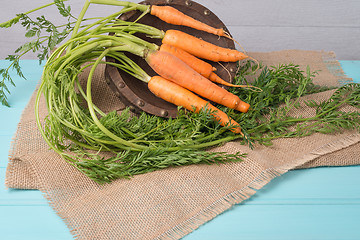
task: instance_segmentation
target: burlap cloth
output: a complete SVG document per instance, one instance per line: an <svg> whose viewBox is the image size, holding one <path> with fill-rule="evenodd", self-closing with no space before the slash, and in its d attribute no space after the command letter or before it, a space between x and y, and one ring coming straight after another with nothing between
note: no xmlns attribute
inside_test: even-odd
<svg viewBox="0 0 360 240"><path fill-rule="evenodd" d="M325 135L317 134L303 138L275 140L272 147L258 146L253 150L234 141L218 148L223 151L234 152L241 151L249 154L244 162L219 165L196 165L166 169L134 177L130 180L118 180L110 184L98 185L76 170L47 147L37 130L34 115L34 98L33 96L24 111L15 136L6 175L6 184L9 188L38 189L42 191L55 211L66 223L76 239L177 239L184 236L230 207L247 199L275 177L295 168L307 168L321 166L337 166L360 164L360 135L355 132L346 132L334 135ZM314 83L325 85L333 85L352 80L345 77L333 53L296 50L265 53L250 53L253 57L268 65L276 65L280 63L290 63L298 64L304 68L308 65L314 70L321 70ZM95 91L99 92L99 96L110 96L107 98L101 97L93 101L104 108L121 110L122 105L104 83L103 71L97 71ZM330 92L309 96L316 100L327 98ZM313 113L305 108L300 108L296 114L308 115ZM46 112L45 105L42 104L43 116Z"/></svg>

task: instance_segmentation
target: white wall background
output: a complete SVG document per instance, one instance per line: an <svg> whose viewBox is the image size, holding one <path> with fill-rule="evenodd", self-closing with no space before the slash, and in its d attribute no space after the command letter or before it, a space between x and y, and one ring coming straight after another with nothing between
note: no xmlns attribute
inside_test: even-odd
<svg viewBox="0 0 360 240"><path fill-rule="evenodd" d="M322 50L335 52L339 60L360 60L360 0L197 0L197 2L207 7L219 17L229 29L234 38L241 43L247 51L273 51L286 49ZM0 23L12 18L17 13L23 12L50 2L52 0L15 0L11 1L0 0ZM23 29L19 26L11 29L0 29L0 59L4 58L19 46L26 41ZM108 15L115 7L97 5L91 7L88 16ZM65 3L71 5L75 17L79 12L85 0L70 0ZM61 19L54 6L40 12L50 19ZM32 60L36 58L36 54L29 54L24 57Z"/></svg>

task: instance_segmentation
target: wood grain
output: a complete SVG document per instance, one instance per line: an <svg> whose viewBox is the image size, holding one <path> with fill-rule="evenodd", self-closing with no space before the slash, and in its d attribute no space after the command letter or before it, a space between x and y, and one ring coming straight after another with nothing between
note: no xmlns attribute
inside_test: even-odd
<svg viewBox="0 0 360 240"><path fill-rule="evenodd" d="M277 0L273 1L261 0L198 0L197 2L205 6L215 13L228 27L232 35L244 46L247 51L270 51L288 49L295 49L318 50L334 51L340 60L360 60L360 46L359 42L360 34L360 1L352 0L345 1L335 0L320 0L316 1L308 0L303 1L289 0ZM9 30L0 29L0 59L5 57L25 41L24 33L20 26ZM35 6L35 1L17 0L8 2L6 7L0 7L0 22L6 21L17 13L29 10ZM114 10L116 7L95 5L90 7L88 16L103 16ZM52 18L56 22L60 22L61 18L56 12L56 8L52 7L38 12ZM71 5L75 16L79 13L85 0L70 0ZM45 0L36 0L36 6L50 2ZM35 59L37 54L29 53L25 58Z"/></svg>

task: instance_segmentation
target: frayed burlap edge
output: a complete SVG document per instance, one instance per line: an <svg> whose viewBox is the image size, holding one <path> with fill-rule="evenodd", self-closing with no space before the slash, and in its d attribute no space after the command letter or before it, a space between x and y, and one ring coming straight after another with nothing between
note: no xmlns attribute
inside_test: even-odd
<svg viewBox="0 0 360 240"><path fill-rule="evenodd" d="M330 73L337 77L338 79L338 83L341 85L347 84L353 82L353 80L345 75L340 63L336 60L336 56L334 52L330 52L322 51L322 57L323 61Z"/></svg>
<svg viewBox="0 0 360 240"><path fill-rule="evenodd" d="M15 155L16 144L17 144L18 131L21 127L21 124L24 117L24 114L28 108L29 109L32 101L36 96L38 89L39 84L35 90L32 94L27 104L21 113L20 120L17 126L17 129L13 137L12 136L8 157L8 162L5 175L5 188L9 188L12 186L18 186L20 182L22 186L21 189L39 189L38 183L35 179L33 173L32 168L26 164L26 170L29 174L25 178L24 175L14 173L20 167L15 165L20 164L25 165L21 157Z"/></svg>
<svg viewBox="0 0 360 240"><path fill-rule="evenodd" d="M190 233L200 227L200 226L213 219L218 215L224 212L232 207L236 204L238 204L248 199L255 194L257 190L259 190L273 179L278 176L283 174L287 171L281 171L271 168L262 172L247 186L237 191L231 193L225 196L217 201L213 203L208 207L181 224L178 225L164 233L155 239L160 240L175 239L179 239Z"/></svg>

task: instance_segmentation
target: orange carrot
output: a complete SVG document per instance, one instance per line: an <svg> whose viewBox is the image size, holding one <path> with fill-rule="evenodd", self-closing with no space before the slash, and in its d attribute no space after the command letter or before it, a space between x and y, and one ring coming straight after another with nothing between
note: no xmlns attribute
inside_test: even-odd
<svg viewBox="0 0 360 240"><path fill-rule="evenodd" d="M213 82L226 86L231 87L251 88L254 86L244 85L236 85L226 81L221 78L215 73L212 71L217 71L215 70L217 69L207 62L204 61L196 57L181 49L168 44L162 44L159 49L160 51L164 51L172 54L180 59L196 71Z"/></svg>
<svg viewBox="0 0 360 240"><path fill-rule="evenodd" d="M185 26L195 29L203 31L220 36L228 37L226 36L228 36L222 28L215 28L210 26L191 17L170 6L162 6L152 5L151 8L150 14L155 16L169 24Z"/></svg>
<svg viewBox="0 0 360 240"><path fill-rule="evenodd" d="M212 65L196 57L181 49L168 44L162 44L159 50L162 51L168 52L182 60L184 62L196 71L205 77L208 78L212 72L216 70Z"/></svg>
<svg viewBox="0 0 360 240"><path fill-rule="evenodd" d="M237 87L241 88L252 89L252 91L261 92L262 90L261 88L251 85L239 85L233 84L224 80L218 76L214 73L211 73L209 77L209 80L213 81L212 82L220 84L225 86L232 87Z"/></svg>
<svg viewBox="0 0 360 240"><path fill-rule="evenodd" d="M212 72L209 76L208 79L212 81L213 82L226 86L233 87L245 87L245 85L236 85L226 81L219 77L216 73Z"/></svg>
<svg viewBox="0 0 360 240"><path fill-rule="evenodd" d="M194 70L185 63L178 58L171 54L166 52L158 51L150 51L145 58L145 59L149 65L156 73L165 78L172 81L181 86L209 100L233 109L243 112L247 112L250 105L240 100L240 98L217 85Z"/></svg>
<svg viewBox="0 0 360 240"><path fill-rule="evenodd" d="M197 57L205 59L216 62L222 61L225 62L234 62L248 58L248 56L241 52L234 49L224 48L205 41L181 31L175 30L167 30L161 42L167 44L180 48L193 55Z"/></svg>
<svg viewBox="0 0 360 240"><path fill-rule="evenodd" d="M213 82L226 86L233 87L243 87L243 85L236 85L226 81L221 78L216 74L213 72L209 75L208 79L212 81Z"/></svg>
<svg viewBox="0 0 360 240"><path fill-rule="evenodd" d="M249 87L245 85L235 85L228 82L222 79L212 71L216 71L216 68L215 68L210 64L196 57L181 49L168 44L162 44L159 49L160 51L164 51L172 54L180 59L196 71L213 82L226 86L233 87Z"/></svg>
<svg viewBox="0 0 360 240"><path fill-rule="evenodd" d="M164 100L174 104L178 106L181 106L190 111L198 112L206 107L209 109L213 117L223 126L229 125L233 126L230 130L233 132L238 133L242 135L241 128L239 124L229 117L223 112L205 100L199 97L193 93L186 89L162 77L158 76L153 76L148 83L148 87L152 93L153 93L158 97Z"/></svg>

